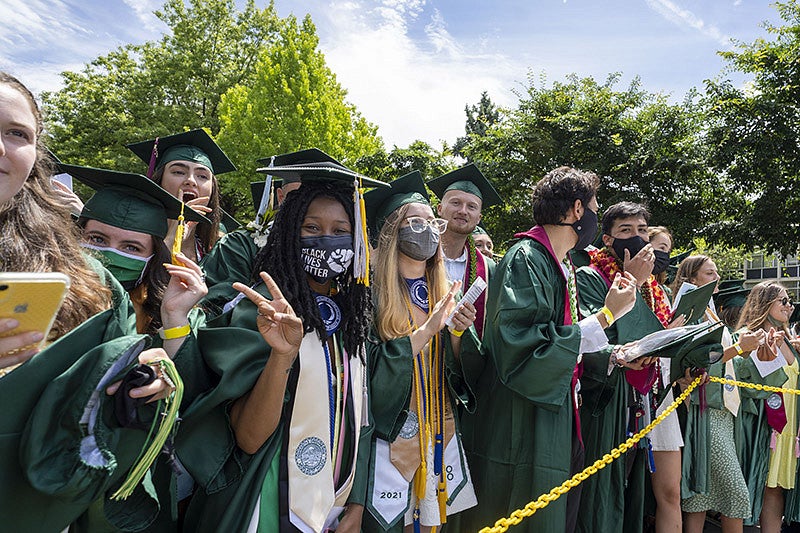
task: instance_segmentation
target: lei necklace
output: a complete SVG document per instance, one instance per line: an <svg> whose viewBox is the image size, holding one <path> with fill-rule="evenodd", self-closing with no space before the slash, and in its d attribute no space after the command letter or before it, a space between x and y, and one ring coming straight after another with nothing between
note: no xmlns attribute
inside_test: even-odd
<svg viewBox="0 0 800 533"><path fill-rule="evenodd" d="M672 316L671 310L666 295L661 287L655 277L651 275L648 279L641 287L642 296L645 302L648 306L655 314L665 328L670 323ZM608 280L612 281L617 273L623 272L619 261L611 255L607 248L589 252L591 260L591 264L601 270Z"/></svg>

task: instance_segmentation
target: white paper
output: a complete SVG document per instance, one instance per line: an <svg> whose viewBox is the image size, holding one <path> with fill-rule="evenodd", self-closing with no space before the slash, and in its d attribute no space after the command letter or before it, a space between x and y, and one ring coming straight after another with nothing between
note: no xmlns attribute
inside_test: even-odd
<svg viewBox="0 0 800 533"><path fill-rule="evenodd" d="M684 282L679 288L673 302L671 310L673 313L677 308L681 298L685 293L697 288L697 286L693 284L688 282Z"/></svg>
<svg viewBox="0 0 800 533"><path fill-rule="evenodd" d="M622 353L625 361L630 362L648 353L650 353L682 337L690 334L696 332L695 338L699 335L705 334L709 327L708 322L696 325L679 327L657 331L648 335L637 341L633 342L631 347L625 349Z"/></svg>
<svg viewBox="0 0 800 533"><path fill-rule="evenodd" d="M787 363L780 349L776 347L777 351L777 357L772 361L761 361L757 356L757 351L753 351L750 353L750 357L762 378L767 376L782 368L787 364Z"/></svg>

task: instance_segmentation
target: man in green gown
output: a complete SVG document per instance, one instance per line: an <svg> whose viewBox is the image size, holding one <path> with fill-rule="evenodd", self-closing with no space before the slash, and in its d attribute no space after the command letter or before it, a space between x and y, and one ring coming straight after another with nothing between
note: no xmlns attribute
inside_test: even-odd
<svg viewBox="0 0 800 533"><path fill-rule="evenodd" d="M474 416L464 416L464 442L479 504L454 519L456 531L475 531L491 524L562 483L583 466L583 452L577 408L577 385L580 372L580 354L584 351L597 351L607 343L603 330L613 318L623 316L633 305L634 288L628 276L616 279L602 311L579 321L573 268L566 254L570 249L587 247L597 232L596 191L599 181L595 174L562 166L550 172L537 184L533 194L533 215L537 225L519 237L498 265L490 286L483 343L486 356L485 368L476 379L477 408ZM557 532L572 531L579 497L579 491L574 490L514 528L522 532Z"/></svg>

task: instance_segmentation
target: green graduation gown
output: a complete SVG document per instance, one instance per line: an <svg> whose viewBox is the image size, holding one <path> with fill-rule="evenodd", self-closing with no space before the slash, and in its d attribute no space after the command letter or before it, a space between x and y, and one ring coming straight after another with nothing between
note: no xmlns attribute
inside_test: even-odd
<svg viewBox="0 0 800 533"><path fill-rule="evenodd" d="M246 229L239 229L224 235L202 259L200 263L206 277L206 281L209 291L201 305L212 317L221 314L224 305L239 294L231 285L235 282L239 282L249 285L251 281L255 258L259 249L254 242L252 233Z"/></svg>
<svg viewBox="0 0 800 533"><path fill-rule="evenodd" d="M287 519L286 484L286 437L295 397L299 360L295 361L285 396L283 414L275 431L255 454L249 455L238 448L228 416L231 403L252 389L269 356L269 347L258 332L256 324L257 308L247 299L242 299L232 311L219 316L197 332L197 346L214 377L214 386L199 395L184 413L182 426L176 441L176 453L195 481L196 486L186 517L185 530L198 532L245 531L260 496L262 504L262 516L273 512L277 531L294 531ZM347 414L349 431L345 440L345 456L358 446L356 475L347 503L364 503L366 484L366 463L368 459L371 426L360 427L361 414L352 412L352 395L347 397L350 405ZM255 288L268 297L262 284ZM343 464L343 472L351 465Z"/></svg>
<svg viewBox="0 0 800 533"><path fill-rule="evenodd" d="M608 373L611 345L624 344L664 328L638 293L634 308L605 330L610 346L601 352L584 354L584 371L581 381L581 424L585 447L585 461L588 466L627 439L629 407L633 392L625 377L626 369L615 367ZM624 531L641 531L643 522L645 487L646 459L644 451L634 447L627 455L618 459L583 482L577 530L587 532ZM597 313L604 305L609 286L599 272L591 267L581 267L576 272L581 315L586 316Z"/></svg>
<svg viewBox="0 0 800 533"><path fill-rule="evenodd" d="M368 350L371 402L374 430L370 451L369 480L367 500L379 501L382 495L374 489L375 453L376 437L393 443L403 428L406 421L411 400L414 367L409 336L382 342L374 330L367 346ZM459 416L463 410L474 411L476 397L466 378L478 364L482 369L483 359L475 330L473 326L462 334L460 357L455 359L447 330L442 331L445 360L445 378L450 401L450 408L455 417L456 432L460 430ZM403 515L393 524L385 524L378 518L372 503L368 501L362 524L362 532L403 532ZM451 497L454 490L464 489L448 484L448 493ZM448 528L452 527L448 518Z"/></svg>
<svg viewBox="0 0 800 533"><path fill-rule="evenodd" d="M577 325L565 325L565 276L547 243L526 236L513 245L498 265L490 283L483 343L486 363L476 382L477 405L474 415L465 415L462 424L467 457L479 504L455 517L459 525L454 531L476 531L511 513L569 478L574 427L571 385L581 343L581 331ZM562 497L514 528L521 532L560 532L565 529L566 498Z"/></svg>

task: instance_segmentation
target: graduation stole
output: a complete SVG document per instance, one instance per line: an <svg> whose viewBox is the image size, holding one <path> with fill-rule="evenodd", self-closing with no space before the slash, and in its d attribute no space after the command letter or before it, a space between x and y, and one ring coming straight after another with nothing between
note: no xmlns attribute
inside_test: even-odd
<svg viewBox="0 0 800 533"><path fill-rule="evenodd" d="M471 234L467 239L466 245L467 249L467 262L464 283L462 287L462 293L466 293L477 277L481 278L488 284L488 275L486 262L485 258L477 249L473 238ZM485 317L485 309L486 295L488 291L483 291L473 304L476 310L476 318L474 323L479 339L482 338L483 329Z"/></svg>
<svg viewBox="0 0 800 533"><path fill-rule="evenodd" d="M526 232L521 232L514 235L515 238L529 238L538 242L545 247L555 264L556 268L565 282L563 325L577 325L573 319L580 320L580 315L577 303L578 298L574 267L568 253L565 257L565 264L568 265L569 277L565 272L556 256L549 238L543 227L537 225ZM571 384L571 394L573 401L573 416L578 439L583 445L577 393L577 386L583 371L583 365L579 354L579 358L574 369ZM574 291L571 291L570 278L574 287Z"/></svg>
<svg viewBox="0 0 800 533"><path fill-rule="evenodd" d="M287 455L289 486L289 504L291 512L308 527L316 531L323 531L332 509L345 505L354 479L363 404L364 370L360 357L351 357L342 349L340 335L333 335L334 353L330 353L326 342L322 342L313 330L303 337L298 357L300 367L290 422ZM347 427L345 416L348 406L348 397L352 398L354 439L350 466L343 483L338 484L343 461L341 447ZM328 391L321 399L320 391Z"/></svg>
<svg viewBox="0 0 800 533"><path fill-rule="evenodd" d="M672 318L671 310L668 298L665 292L656 279L652 274L641 288L641 293L645 302L654 313L664 327L668 326ZM603 275L609 288L617 272L623 274L621 263L611 255L607 248L589 251L590 259L590 265Z"/></svg>

